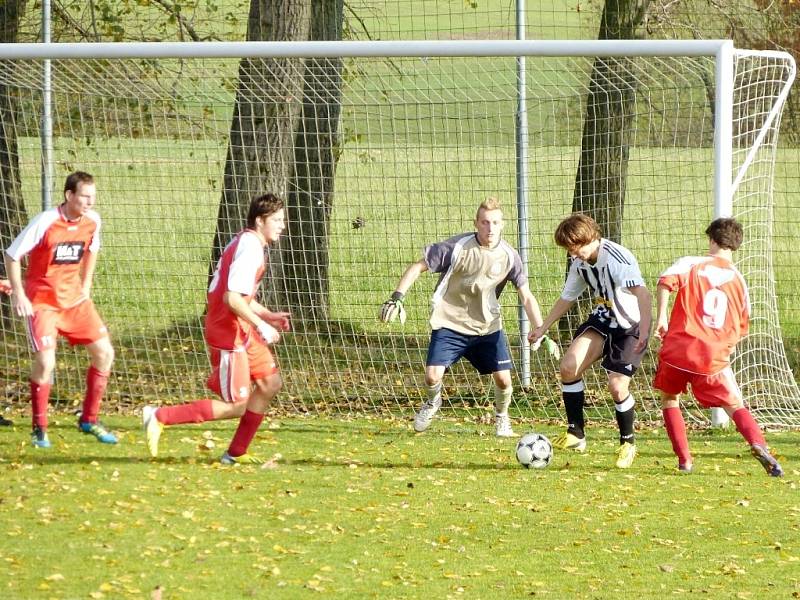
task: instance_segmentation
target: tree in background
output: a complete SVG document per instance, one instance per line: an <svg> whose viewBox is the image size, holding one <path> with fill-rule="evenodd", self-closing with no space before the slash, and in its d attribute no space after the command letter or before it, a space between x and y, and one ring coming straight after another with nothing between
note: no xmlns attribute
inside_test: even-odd
<svg viewBox="0 0 800 600"><path fill-rule="evenodd" d="M582 212L591 216L598 222L607 238L620 242L621 238L630 141L634 116L636 83L631 73L630 58L603 58L599 57L594 61L586 104L586 112L582 134L580 158L574 190L573 211ZM601 19L598 39L637 39L647 13L649 0L606 0Z"/></svg>
<svg viewBox="0 0 800 600"><path fill-rule="evenodd" d="M270 254L269 266L273 280L267 303L272 306L291 308L298 318L320 323L328 314L328 243L330 211L332 206L338 142L338 125L341 108L342 59L282 59L245 59L241 61L222 192L212 253L212 268L227 242L241 225L253 194L271 190L287 199L288 231L282 246ZM344 4L342 0L303 1L299 0L252 0L247 40L341 40Z"/></svg>
<svg viewBox="0 0 800 600"><path fill-rule="evenodd" d="M17 123L19 119L18 98L14 89L0 81L0 248L6 248L16 236L27 221L21 190L17 136ZM18 30L21 17L25 10L26 0L10 0L0 3L0 43L13 43L18 41ZM10 306L3 302L1 310L5 311ZM9 317L3 312L3 318Z"/></svg>

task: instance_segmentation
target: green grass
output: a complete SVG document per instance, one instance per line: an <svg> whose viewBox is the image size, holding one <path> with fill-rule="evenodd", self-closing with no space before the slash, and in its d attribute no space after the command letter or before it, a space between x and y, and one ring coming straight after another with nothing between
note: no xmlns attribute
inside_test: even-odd
<svg viewBox="0 0 800 600"><path fill-rule="evenodd" d="M534 472L521 469L513 458L514 441L493 438L490 426L469 421L437 420L426 435L413 435L407 421L371 419L340 420L290 418L265 422L252 448L266 458L281 454L275 469L221 467L216 461L233 433L231 421L166 429L159 459L149 460L136 419L111 416L107 421L121 433L121 444L108 448L75 431L71 416L55 415L50 433L55 447L45 452L28 447L27 426L0 431L0 477L5 485L0 508L0 594L7 598L144 598L160 585L164 598L406 598L639 597L786 598L800 592L797 485L800 433L768 433L768 440L785 455L786 478L769 479L734 432L689 432L697 467L692 476L679 476L663 429L638 433L639 456L630 471L614 470L615 431L591 427L588 455L557 454L549 469ZM554 435L558 427L525 423L516 428Z"/></svg>

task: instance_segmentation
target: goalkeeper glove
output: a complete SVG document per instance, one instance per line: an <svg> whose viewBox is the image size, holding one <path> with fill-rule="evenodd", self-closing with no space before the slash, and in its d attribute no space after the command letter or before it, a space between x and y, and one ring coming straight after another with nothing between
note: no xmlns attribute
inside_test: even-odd
<svg viewBox="0 0 800 600"><path fill-rule="evenodd" d="M531 350L536 351L543 345L545 349L555 360L559 360L561 356L560 348L555 341L545 335L540 338L531 345Z"/></svg>
<svg viewBox="0 0 800 600"><path fill-rule="evenodd" d="M391 294L390 299L384 302L381 307L380 320L385 323L389 323L399 319L400 323L404 324L406 320L406 312L403 306L403 302L404 294L396 291Z"/></svg>
<svg viewBox="0 0 800 600"><path fill-rule="evenodd" d="M257 331L259 335L265 343L269 344L273 344L278 342L280 336L278 332L275 328L268 324L262 321L257 327Z"/></svg>

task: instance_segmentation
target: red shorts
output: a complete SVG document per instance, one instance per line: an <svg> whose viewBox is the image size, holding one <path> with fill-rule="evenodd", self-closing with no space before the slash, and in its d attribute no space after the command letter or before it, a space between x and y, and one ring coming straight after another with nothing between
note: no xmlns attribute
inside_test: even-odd
<svg viewBox="0 0 800 600"><path fill-rule="evenodd" d="M702 408L723 407L731 407L741 404L742 396L734 377L732 369L728 367L716 374L712 375L697 374L679 369L660 360L653 382L653 387L671 395L677 395L687 392L688 386L691 385L691 391L697 402Z"/></svg>
<svg viewBox="0 0 800 600"><path fill-rule="evenodd" d="M249 399L252 381L264 378L278 372L277 364L272 353L260 337L252 335L244 346L233 350L225 350L210 348L210 357L212 372L209 376L206 383L208 388L227 402L236 402Z"/></svg>
<svg viewBox="0 0 800 600"><path fill-rule="evenodd" d="M61 309L40 305L34 306L34 314L27 318L27 332L29 341L34 352L52 349L56 348L56 342L59 335L65 337L71 345L88 345L108 336L108 331L90 298L75 306L65 309Z"/></svg>

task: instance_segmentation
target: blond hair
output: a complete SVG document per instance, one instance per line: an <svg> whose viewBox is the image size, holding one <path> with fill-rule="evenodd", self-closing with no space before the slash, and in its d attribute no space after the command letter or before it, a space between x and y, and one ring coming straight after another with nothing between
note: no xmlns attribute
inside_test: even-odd
<svg viewBox="0 0 800 600"><path fill-rule="evenodd" d="M479 218L480 212L482 210L488 211L493 210L502 210L500 202L496 197L487 197L484 201L483 200L477 209L475 219Z"/></svg>

